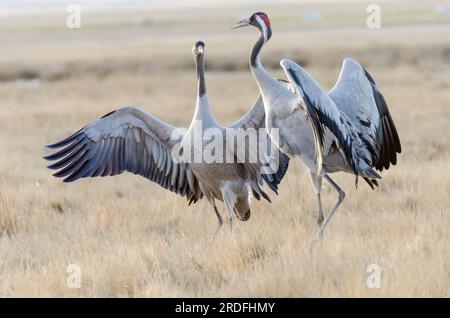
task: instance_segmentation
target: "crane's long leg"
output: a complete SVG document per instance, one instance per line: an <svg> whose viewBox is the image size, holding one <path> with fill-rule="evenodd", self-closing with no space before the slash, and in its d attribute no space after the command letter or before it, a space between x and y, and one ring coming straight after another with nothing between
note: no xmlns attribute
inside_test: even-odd
<svg viewBox="0 0 450 318"><path fill-rule="evenodd" d="M218 220L218 226L213 237L213 239L215 239L222 225L223 225L223 221L222 217L219 212L215 204L213 207Z"/></svg>
<svg viewBox="0 0 450 318"><path fill-rule="evenodd" d="M345 197L345 192L327 175L323 176L327 182L328 181L338 193L338 197L337 201L332 209L322 224L319 230L314 237L311 243L312 244L317 240L318 236L322 234L324 229L332 217L339 206L341 204Z"/></svg>
<svg viewBox="0 0 450 318"><path fill-rule="evenodd" d="M324 218L322 206L321 197L322 177L313 172L314 171L309 170L311 181L315 189L316 194L317 198L318 210L318 217L317 221L319 225L320 226L321 226L324 220Z"/></svg>
<svg viewBox="0 0 450 318"><path fill-rule="evenodd" d="M230 229L230 233L232 233L232 223L233 211L233 207L225 198L225 204L228 216L227 220L228 220L229 225Z"/></svg>
<svg viewBox="0 0 450 318"><path fill-rule="evenodd" d="M232 220L234 212L235 196L233 192L227 187L224 187L223 191L222 189L222 194L225 206L227 211L228 221L230 228L230 232L232 232Z"/></svg>

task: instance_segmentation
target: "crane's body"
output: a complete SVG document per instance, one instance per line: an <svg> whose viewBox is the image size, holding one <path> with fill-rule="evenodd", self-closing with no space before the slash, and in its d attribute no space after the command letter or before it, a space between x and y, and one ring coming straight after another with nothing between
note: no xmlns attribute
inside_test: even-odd
<svg viewBox="0 0 450 318"><path fill-rule="evenodd" d="M241 164L233 162L228 164L224 159L222 162L205 162L203 150L210 144L207 140L202 140L202 145L191 147L191 158L201 158L201 161L192 160L189 164L193 172L199 183L202 192L210 203L215 206L214 200L217 199L224 202L228 215L228 219L231 225L231 218L234 210L239 219L244 220L248 220L250 216L249 185L249 181L245 172L245 167ZM186 134L184 142L194 143L194 131L200 128L195 125L201 125L201 121L197 120L191 127ZM225 136L225 127L218 125L203 125L201 129L216 128L222 131L223 141L223 149L227 151Z"/></svg>
<svg viewBox="0 0 450 318"><path fill-rule="evenodd" d="M310 171L318 171L317 162L315 156L316 151L313 134L308 116L303 109L299 109L299 100L297 95L293 91L289 83L274 79L264 70L261 64L257 63L255 68L251 68L260 89L266 115L266 127L272 128L275 127L279 129L280 142L277 146L287 154L298 156ZM342 152L339 148L334 135L327 128L324 133L323 146L323 152L322 175L339 171L344 172L353 173L353 170L346 160Z"/></svg>
<svg viewBox="0 0 450 318"><path fill-rule="evenodd" d="M357 183L359 175L373 188L378 185L378 181L381 177L374 169L382 170L391 164L396 164L397 158L396 154L401 152L400 140L384 99L370 74L354 60L349 58L345 59L340 76L334 88L327 94L311 75L293 61L285 59L279 62L288 77L288 82L282 82L272 77L264 68L259 57L261 48L270 39L272 32L269 18L265 13L257 12L249 18L238 22L235 28L246 26L255 26L260 32L260 36L253 47L250 57L250 67L263 99L267 128L278 128L279 138L278 147L291 156L298 156L309 169L311 180L316 191L319 211L318 221L320 228L318 234L321 233L346 195L344 191L329 177L329 173L341 171L355 174ZM322 185L322 177L338 192L338 200L325 220L323 214L320 194Z"/></svg>

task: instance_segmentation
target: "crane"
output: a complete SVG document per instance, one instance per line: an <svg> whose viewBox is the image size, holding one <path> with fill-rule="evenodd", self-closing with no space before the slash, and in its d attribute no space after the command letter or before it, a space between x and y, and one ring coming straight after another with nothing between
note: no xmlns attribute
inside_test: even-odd
<svg viewBox="0 0 450 318"><path fill-rule="evenodd" d="M260 35L251 52L250 59L250 67L263 99L265 114L266 127L270 129L274 127L279 129L279 139L277 144L282 151L292 156L298 156L307 167L317 196L319 229L313 239L313 243L322 232L345 197L345 192L330 178L329 173L341 171L356 175L355 186L360 175L373 190L381 177L375 169L381 171L397 163L397 153L401 153L401 145L397 130L390 114L385 100L373 78L358 62L350 58L344 60L340 75L333 89L327 93L308 72L296 63L287 59L281 60L280 64L287 76L288 82L283 82L276 79L269 74L261 63L260 51L272 36L271 24L268 15L262 12L256 12L247 19L237 22L233 28L252 26L259 30ZM338 198L328 215L324 218L321 200L322 179L326 180L338 193Z"/></svg>
<svg viewBox="0 0 450 318"><path fill-rule="evenodd" d="M197 41L192 49L195 58L198 88L195 112L189 129L183 133L175 134L177 128L150 114L134 106L123 107L109 113L98 119L93 121L70 136L46 147L60 150L43 158L56 162L47 167L58 171L53 176L65 177L64 182L72 182L81 178L118 175L125 171L142 176L166 189L186 197L189 205L205 197L213 207L219 224L214 237L224 222L216 206L216 199L224 202L231 230L232 224L232 217L235 213L239 220L248 220L250 216L249 188L255 198L259 200L261 196L270 202L269 197L261 187L264 182L275 192L288 167L289 159L284 153L279 159L278 170L264 175L260 173L261 162L216 162L208 163L203 160L199 162L181 161L174 149L181 146L181 151L192 141L193 133L200 124L202 129L216 128L223 132L225 128L218 123L213 115L206 91L204 71L204 58L205 46L203 42ZM264 112L261 97L247 114L230 127L233 129L244 129L264 127ZM190 147L192 152L199 151L197 147ZM222 142L227 142L224 133ZM259 137L270 139L268 135Z"/></svg>

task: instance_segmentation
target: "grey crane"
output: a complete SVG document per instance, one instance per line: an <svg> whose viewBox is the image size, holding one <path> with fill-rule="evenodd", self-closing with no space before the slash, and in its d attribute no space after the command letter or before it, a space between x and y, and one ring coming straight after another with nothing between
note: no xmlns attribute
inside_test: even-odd
<svg viewBox="0 0 450 318"><path fill-rule="evenodd" d="M270 75L263 66L259 56L261 48L271 38L272 32L270 20L264 12L256 12L248 19L237 22L234 28L249 26L255 27L260 31L260 35L252 50L250 58L250 67L263 99L266 118L266 128L279 128L279 138L278 147L291 156L298 156L308 167L311 179L316 192L319 212L318 221L320 228L312 242L320 235L345 197L344 191L330 178L329 173L341 171L356 175L355 186L360 175L373 190L381 177L374 169L381 171L389 168L391 162L394 166L397 161L397 153L401 152L400 139L384 98L372 77L358 62L350 58L345 58L340 75L334 87L327 93L304 69L294 62L286 59L281 60L280 64L287 76L288 82L281 82ZM321 200L322 177L338 192L338 199L326 218L324 218Z"/></svg>
<svg viewBox="0 0 450 318"><path fill-rule="evenodd" d="M261 196L270 202L269 198L262 188L263 180L275 192L288 167L289 159L284 153L279 159L278 171L262 175L259 169L261 162L252 163L244 162L225 163L188 162L179 160L174 149L182 145L177 151L182 152L187 142L191 142L192 132L201 124L203 129L213 127L224 130L213 115L206 91L204 71L204 43L200 41L194 45L193 50L196 66L198 89L197 101L194 115L189 129L181 134L174 134L176 128L152 115L132 106L117 109L92 122L64 140L48 146L50 149L64 148L43 158L50 160L58 160L47 168L59 170L53 176L65 177L64 182L72 182L80 178L118 175L125 171L140 175L158 184L162 187L187 198L188 204L195 203L205 196L213 207L219 223L216 234L222 225L223 220L216 206L215 199L224 201L231 229L232 218L235 212L239 220L248 220L250 216L249 199L249 188L258 201ZM236 128L257 128L264 125L264 108L260 97L252 109L231 127ZM190 147L194 153L198 148ZM270 139L268 135L259 137Z"/></svg>

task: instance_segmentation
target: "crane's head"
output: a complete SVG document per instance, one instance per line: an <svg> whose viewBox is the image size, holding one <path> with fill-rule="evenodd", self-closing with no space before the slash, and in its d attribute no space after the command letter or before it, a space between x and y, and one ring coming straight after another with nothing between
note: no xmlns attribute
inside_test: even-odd
<svg viewBox="0 0 450 318"><path fill-rule="evenodd" d="M200 41L197 41L194 45L192 49L193 54L196 58L197 57L204 54L205 50L205 46L204 42Z"/></svg>
<svg viewBox="0 0 450 318"><path fill-rule="evenodd" d="M271 28L271 24L269 18L266 13L260 12L256 12L250 16L250 18L239 21L231 28L233 29L248 26L252 26L256 27L260 31L264 38L264 41L267 42L270 38L272 34Z"/></svg>

